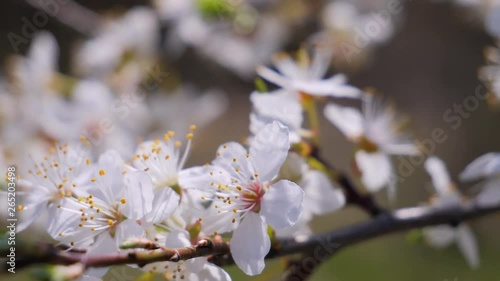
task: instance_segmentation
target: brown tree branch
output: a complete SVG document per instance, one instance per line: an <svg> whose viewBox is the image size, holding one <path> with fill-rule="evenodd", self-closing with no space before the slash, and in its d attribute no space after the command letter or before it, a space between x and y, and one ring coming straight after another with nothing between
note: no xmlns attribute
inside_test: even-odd
<svg viewBox="0 0 500 281"><path fill-rule="evenodd" d="M303 253L305 258L294 271L297 272L306 268L311 268L309 274L314 270L314 263L318 264L322 261L327 259L341 248L361 242L387 234L429 226L444 224L458 225L462 221L483 216L500 210L500 203L488 206L479 206L472 202L468 202L460 205L449 206L445 208L437 208L430 206L424 206L400 209L393 212L384 213L370 220L326 233L306 237L302 236L291 239L280 240L275 243L266 258L270 259L299 253ZM233 264L230 254L230 244L225 242L214 242L207 240L201 240L197 245L175 249L165 249L133 251L92 256L86 255L80 252L62 251L52 247L39 247L37 255L32 257L37 259L31 261L30 264L39 263L64 264L81 263L88 267L104 267L121 264L137 264L141 265L161 261L176 261L205 256L209 257L212 262L221 266ZM21 259L27 262L26 257L20 256ZM1 255L7 255L2 248Z"/></svg>

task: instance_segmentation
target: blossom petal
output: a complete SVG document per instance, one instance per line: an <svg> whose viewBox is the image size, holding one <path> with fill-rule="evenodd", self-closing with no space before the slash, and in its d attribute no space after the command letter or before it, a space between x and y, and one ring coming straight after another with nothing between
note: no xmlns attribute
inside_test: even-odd
<svg viewBox="0 0 500 281"><path fill-rule="evenodd" d="M263 78L283 88L289 88L289 79L286 78L281 75L275 71L263 66L258 66L256 69L257 74Z"/></svg>
<svg viewBox="0 0 500 281"><path fill-rule="evenodd" d="M274 228L278 229L294 225L298 219L300 214L302 211L302 205L304 197L304 191L295 183L285 180L281 180L270 187L263 197L261 205L260 215L262 216L265 222L269 224Z"/></svg>
<svg viewBox="0 0 500 281"><path fill-rule="evenodd" d="M467 224L462 224L457 227L456 241L458 246L468 263L471 268L477 268L480 262L479 253L477 243L475 236L470 228Z"/></svg>
<svg viewBox="0 0 500 281"><path fill-rule="evenodd" d="M438 248L443 248L448 246L452 244L455 240L456 233L455 228L448 225L437 225L439 226L427 227L423 228L422 230L427 242L433 247Z"/></svg>
<svg viewBox="0 0 500 281"><path fill-rule="evenodd" d="M249 275L257 275L261 273L265 266L264 259L270 249L270 239L267 233L267 225L262 220L258 213L248 212L239 226L234 232L231 241L230 240L231 247L230 251L235 262L242 271Z"/></svg>
<svg viewBox="0 0 500 281"><path fill-rule="evenodd" d="M179 205L180 197L172 188L169 187L165 188L159 188L154 191L154 198L152 204L152 210L145 215L144 220L149 223L159 223L171 216Z"/></svg>
<svg viewBox="0 0 500 281"><path fill-rule="evenodd" d="M231 278L227 272L223 269L211 263L207 262L205 262L201 270L201 271L196 274L192 274L188 280L197 281L231 281Z"/></svg>
<svg viewBox="0 0 500 281"><path fill-rule="evenodd" d="M385 154L379 152L375 153L371 153L361 150L356 153L355 157L356 163L358 167L361 172L361 180L368 191L375 192L381 189L392 181L392 164L390 158Z"/></svg>
<svg viewBox="0 0 500 281"><path fill-rule="evenodd" d="M482 206L488 206L495 205L500 203L500 181L497 177L493 179L486 182L482 184L482 191L477 195L475 199L478 204Z"/></svg>
<svg viewBox="0 0 500 281"><path fill-rule="evenodd" d="M250 149L250 158L261 181L270 181L276 177L287 156L290 147L289 136L289 132L288 128L276 121L271 124L266 125L255 137L252 142Z"/></svg>
<svg viewBox="0 0 500 281"><path fill-rule="evenodd" d="M217 158L213 162L213 166L218 166L223 168L227 171L233 176L237 178L242 177L246 177L255 173L254 169L249 160L247 156L247 151L241 144L234 142L229 142L219 147L217 154Z"/></svg>
<svg viewBox="0 0 500 281"><path fill-rule="evenodd" d="M358 98L361 96L361 92L358 88L342 83L338 83L338 79L336 76L330 77L332 78L321 80L294 80L290 81L291 88L298 91L304 92L311 95L322 96L328 96L340 98Z"/></svg>
<svg viewBox="0 0 500 281"><path fill-rule="evenodd" d="M324 110L324 114L326 118L342 132L346 137L351 139L355 139L363 135L364 130L363 127L363 116L359 110L351 107L344 107L331 103L326 106Z"/></svg>
<svg viewBox="0 0 500 281"><path fill-rule="evenodd" d="M253 92L250 97L250 99L253 105L254 114L258 116L253 118L256 121L264 119L268 119L268 123L272 123L273 120L279 121L289 128L292 131L297 131L302 128L303 118L303 110L296 93L291 92L284 90L280 90L268 93ZM254 129L252 133L257 135L258 131ZM252 128L261 127L250 124Z"/></svg>
<svg viewBox="0 0 500 281"><path fill-rule="evenodd" d="M462 181L471 181L491 176L500 173L500 153L491 152L483 155L471 162L459 176Z"/></svg>
<svg viewBox="0 0 500 281"><path fill-rule="evenodd" d="M319 215L329 213L337 210L341 208L345 205L346 201L345 195L340 189L334 188L333 184L325 174L319 171L313 170L304 174L304 179L299 183L304 189L305 194L304 201L304 213L309 213Z"/></svg>
<svg viewBox="0 0 500 281"><path fill-rule="evenodd" d="M145 236L145 231L143 227L137 223L137 221L130 219L126 219L118 224L116 228L116 243L114 243L118 246L123 243L126 239L131 238L141 238ZM110 232L106 232L104 233L108 233Z"/></svg>
<svg viewBox="0 0 500 281"><path fill-rule="evenodd" d="M141 171L135 172L130 172L124 175L125 188L122 187L124 191L124 198L127 200L124 206L124 214L129 218L138 220L148 213L152 211L152 205L154 194L153 190L154 188L150 177L146 173Z"/></svg>
<svg viewBox="0 0 500 281"><path fill-rule="evenodd" d="M439 195L444 195L450 192L453 184L451 180L445 164L442 160L436 157L429 157L424 164L425 168L430 175L432 179L433 185L438 193Z"/></svg>

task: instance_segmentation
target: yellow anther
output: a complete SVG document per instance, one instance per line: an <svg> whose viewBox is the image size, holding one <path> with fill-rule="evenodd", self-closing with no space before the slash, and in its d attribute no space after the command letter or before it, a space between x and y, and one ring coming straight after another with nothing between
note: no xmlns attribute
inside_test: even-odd
<svg viewBox="0 0 500 281"><path fill-rule="evenodd" d="M189 129L191 130L189 131L195 131L197 129L196 125L191 125Z"/></svg>
<svg viewBox="0 0 500 281"><path fill-rule="evenodd" d="M104 169L100 169L99 171L99 175L102 176L106 175L106 173Z"/></svg>
<svg viewBox="0 0 500 281"><path fill-rule="evenodd" d="M169 131L167 132L168 136L172 137L175 136L175 132L173 131Z"/></svg>
<svg viewBox="0 0 500 281"><path fill-rule="evenodd" d="M120 200L121 204L126 204L126 202L127 202L125 198L121 198Z"/></svg>
<svg viewBox="0 0 500 281"><path fill-rule="evenodd" d="M89 229L92 231L95 231L95 228L93 227Z"/></svg>
<svg viewBox="0 0 500 281"><path fill-rule="evenodd" d="M76 245L75 244L75 242L71 241L70 244L72 246Z"/></svg>
<svg viewBox="0 0 500 281"><path fill-rule="evenodd" d="M236 163L237 161L237 159L235 158L233 158L233 162Z"/></svg>
<svg viewBox="0 0 500 281"><path fill-rule="evenodd" d="M227 145L223 145L223 148L226 149L227 149L228 146Z"/></svg>
<svg viewBox="0 0 500 281"><path fill-rule="evenodd" d="M232 223L235 223L236 221L236 219L234 217L232 220Z"/></svg>
<svg viewBox="0 0 500 281"><path fill-rule="evenodd" d="M111 226L115 223L111 220L108 220L108 225Z"/></svg>
<svg viewBox="0 0 500 281"><path fill-rule="evenodd" d="M91 182L96 182L96 178L91 178Z"/></svg>
<svg viewBox="0 0 500 281"><path fill-rule="evenodd" d="M218 232L216 231L215 230L213 234L215 235L218 235Z"/></svg>
<svg viewBox="0 0 500 281"><path fill-rule="evenodd" d="M86 165L90 165L91 162L90 159L87 158L86 161Z"/></svg>
<svg viewBox="0 0 500 281"><path fill-rule="evenodd" d="M170 159L170 155L167 154L165 157L165 161L166 160Z"/></svg>
<svg viewBox="0 0 500 281"><path fill-rule="evenodd" d="M200 222L204 221L203 220L201 217L197 220Z"/></svg>
<svg viewBox="0 0 500 281"><path fill-rule="evenodd" d="M57 189L62 189L63 188L63 184L59 184L57 187L59 188Z"/></svg>
<svg viewBox="0 0 500 281"><path fill-rule="evenodd" d="M20 211L24 209L24 206L22 205L18 205L17 210ZM60 206L59 204L58 206Z"/></svg>
<svg viewBox="0 0 500 281"><path fill-rule="evenodd" d="M233 210L234 213L237 213L237 209L235 207Z"/></svg>
<svg viewBox="0 0 500 281"><path fill-rule="evenodd" d="M178 141L175 142L175 147L179 148L180 147L182 146L182 142Z"/></svg>
<svg viewBox="0 0 500 281"><path fill-rule="evenodd" d="M186 136L186 137L188 140L192 140L194 136L192 133L188 133Z"/></svg>

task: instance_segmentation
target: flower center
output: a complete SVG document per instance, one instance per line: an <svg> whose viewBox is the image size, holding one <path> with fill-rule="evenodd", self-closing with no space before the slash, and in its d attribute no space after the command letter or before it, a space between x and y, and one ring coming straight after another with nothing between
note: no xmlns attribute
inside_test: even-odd
<svg viewBox="0 0 500 281"><path fill-rule="evenodd" d="M252 182L246 189L242 191L241 198L242 202L244 202L244 206L243 204L244 209L248 209L252 211L257 213L260 211L260 207L263 195L264 195L265 191L265 190L262 183L258 182Z"/></svg>

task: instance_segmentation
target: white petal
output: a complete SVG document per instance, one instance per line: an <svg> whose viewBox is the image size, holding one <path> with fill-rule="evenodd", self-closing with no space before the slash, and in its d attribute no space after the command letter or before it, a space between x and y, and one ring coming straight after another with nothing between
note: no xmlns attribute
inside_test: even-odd
<svg viewBox="0 0 500 281"><path fill-rule="evenodd" d="M231 278L227 272L223 269L215 265L208 262L206 262L200 272L199 271L196 275L190 276L189 280L196 281L231 281Z"/></svg>
<svg viewBox="0 0 500 281"><path fill-rule="evenodd" d="M456 229L448 225L437 225L439 226L427 227L423 228L422 230L427 242L433 247L438 248L443 248L448 246L452 244L455 240L456 233Z"/></svg>
<svg viewBox="0 0 500 281"><path fill-rule="evenodd" d="M337 77L333 76L332 78L323 80L292 80L290 83L292 89L299 91L304 92L311 95L322 96L328 96L342 98L358 98L361 96L361 92L359 89L352 86L337 82Z"/></svg>
<svg viewBox="0 0 500 281"><path fill-rule="evenodd" d="M290 143L295 144L300 142L302 138L300 133L303 131L301 127L294 127L293 125L285 123L283 119L274 118L253 112L250 112L250 124L249 128L252 135L255 135L267 125L274 121L278 121L283 123L284 125L288 127L289 131L289 137ZM250 137L249 141L251 144L252 137Z"/></svg>
<svg viewBox="0 0 500 281"><path fill-rule="evenodd" d="M98 163L95 167L94 175L99 183L95 183L89 188L89 193L105 201L108 205L112 205L115 203L115 199L123 193L123 180L122 170L124 166L124 163L119 153L115 150L108 150L100 156ZM105 175L100 176L100 170L105 170Z"/></svg>
<svg viewBox="0 0 500 281"><path fill-rule="evenodd" d="M280 168L287 156L290 146L288 128L276 121L271 124L265 126L253 139L250 149L250 158L261 181L270 181L277 176Z"/></svg>
<svg viewBox="0 0 500 281"><path fill-rule="evenodd" d="M279 175L279 179L286 179L297 183L301 181L303 177L303 173L307 172L309 168L308 164L305 161L303 157L298 154L294 152L290 152L280 170Z"/></svg>
<svg viewBox="0 0 500 281"><path fill-rule="evenodd" d="M220 167L211 165L209 166L204 166L194 167L180 171L179 174L179 185L184 189L212 190L211 186L211 182L215 182L223 184L230 184L231 180L230 174L224 169Z"/></svg>
<svg viewBox="0 0 500 281"><path fill-rule="evenodd" d="M278 53L272 57L272 60L274 65L278 70L281 73L285 76L289 78L297 78L301 75L302 71L302 70L297 67L297 65L288 54L284 53Z"/></svg>
<svg viewBox="0 0 500 281"><path fill-rule="evenodd" d="M149 223L160 223L162 222L173 214L179 205L180 197L171 187L167 187L165 188L157 188L154 192L154 198L152 204L152 210L145 215L144 220Z"/></svg>
<svg viewBox="0 0 500 281"><path fill-rule="evenodd" d="M165 246L169 248L179 248L184 247L191 246L191 244L189 240L189 234L185 231L181 230L183 231L174 231L167 235L166 241L165 242Z"/></svg>
<svg viewBox="0 0 500 281"><path fill-rule="evenodd" d="M392 164L389 157L382 153L369 153L363 150L359 150L355 155L356 164L361 172L361 179L363 183L367 190L371 192L375 192L381 189L390 183L392 178Z"/></svg>
<svg viewBox="0 0 500 281"><path fill-rule="evenodd" d="M500 153L491 152L481 156L471 162L459 176L462 181L471 181L482 178L491 176L500 173Z"/></svg>
<svg viewBox="0 0 500 281"><path fill-rule="evenodd" d="M432 179L433 185L438 193L438 194L443 195L449 193L453 183L452 183L448 172L445 163L440 159L436 157L429 157L424 164L425 168L430 175Z"/></svg>
<svg viewBox="0 0 500 281"><path fill-rule="evenodd" d="M363 117L360 111L357 109L349 107L344 107L336 105L331 103L326 106L324 110L324 114L327 119L334 125L347 137L351 139L355 139L363 135Z"/></svg>
<svg viewBox="0 0 500 281"><path fill-rule="evenodd" d="M468 263L471 268L478 268L480 261L478 248L477 243L475 236L467 224L462 224L457 227L457 235L456 233L457 244L460 250L464 256Z"/></svg>
<svg viewBox="0 0 500 281"><path fill-rule="evenodd" d="M267 225L264 223L259 215L253 212L248 212L239 226L234 232L230 242L231 246L231 253L234 260L240 269L248 275L257 275L261 273L265 266L264 259L270 249L270 239L267 233Z"/></svg>
<svg viewBox="0 0 500 281"><path fill-rule="evenodd" d="M231 142L220 146L217 152L217 156L213 163L214 166L218 166L226 170L233 176L237 178L240 177L248 177L255 173L254 168L250 162L247 156L247 150L240 144L235 142ZM236 172L237 168L240 172Z"/></svg>
<svg viewBox="0 0 500 281"><path fill-rule="evenodd" d="M123 243L126 239L131 238L141 238L145 236L145 232L144 228L139 225L135 220L131 219L126 219L126 220L119 223L116 228L116 243L114 243L118 246ZM107 233L109 232L104 232Z"/></svg>
<svg viewBox="0 0 500 281"><path fill-rule="evenodd" d="M51 33L47 32L39 32L33 40L28 55L30 59L33 64L33 66L37 68L34 74L43 75L48 75L55 70L58 58L58 46L55 37Z"/></svg>
<svg viewBox="0 0 500 281"><path fill-rule="evenodd" d="M141 171L131 172L125 174L124 179L125 187L122 187L124 191L124 197L127 201L124 207L124 211L125 215L129 218L138 220L148 213L151 212L154 195L153 189L154 189L151 179L146 173Z"/></svg>
<svg viewBox="0 0 500 281"><path fill-rule="evenodd" d="M261 205L260 215L262 216L265 222L269 224L274 228L278 229L294 225L302 211L302 205L304 197L304 191L295 183L285 180L281 180L270 187L263 197Z"/></svg>
<svg viewBox="0 0 500 281"><path fill-rule="evenodd" d="M482 190L477 196L475 199L478 204L482 206L489 206L496 205L500 203L500 179L496 178L493 179L486 182L482 184Z"/></svg>
<svg viewBox="0 0 500 281"><path fill-rule="evenodd" d="M337 210L341 208L345 205L346 201L344 193L340 189L336 189L326 175L319 171L313 170L304 174L304 179L299 183L304 189L305 194L304 201L304 212L309 212L316 215L326 214Z"/></svg>
<svg viewBox="0 0 500 281"><path fill-rule="evenodd" d="M250 97L255 114L271 119L270 123L274 120L282 122L285 125L291 130L297 130L302 127L303 117L303 110L296 93L283 90L279 90L268 93L253 92ZM252 132L255 134L258 132Z"/></svg>
<svg viewBox="0 0 500 281"><path fill-rule="evenodd" d="M283 88L289 88L290 81L286 78L282 76L278 73L268 68L263 66L259 66L256 70L259 76Z"/></svg>
<svg viewBox="0 0 500 281"><path fill-rule="evenodd" d="M331 49L325 48L319 48L315 50L310 67L308 73L310 78L315 78L319 79L323 77L326 73L330 64L332 56L332 52Z"/></svg>

